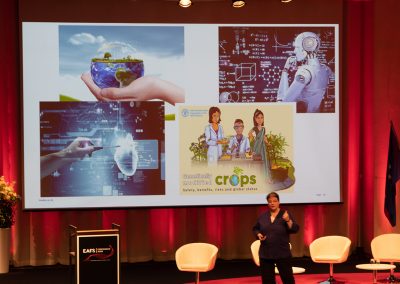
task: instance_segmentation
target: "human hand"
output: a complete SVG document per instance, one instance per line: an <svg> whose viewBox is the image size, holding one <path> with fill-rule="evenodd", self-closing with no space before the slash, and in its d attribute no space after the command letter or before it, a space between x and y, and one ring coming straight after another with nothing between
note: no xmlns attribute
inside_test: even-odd
<svg viewBox="0 0 400 284"><path fill-rule="evenodd" d="M287 211L285 211L283 215L282 214L282 218L285 219L283 220L287 222L290 221L290 217Z"/></svg>
<svg viewBox="0 0 400 284"><path fill-rule="evenodd" d="M143 76L131 82L128 86L120 88L108 88L100 89L94 82L89 72L86 72L81 75L81 78L95 97L100 101L145 101L155 99L159 99L167 102L173 105L176 103L182 103L185 101L185 97L183 89L171 83L152 76Z"/></svg>
<svg viewBox="0 0 400 284"><path fill-rule="evenodd" d="M258 233L257 236L260 241L264 241L266 238L266 236L265 236L260 233Z"/></svg>
<svg viewBox="0 0 400 284"><path fill-rule="evenodd" d="M88 155L90 156L94 149L93 143L88 138L82 137L78 137L70 144L65 148L60 151L44 155L40 157L41 174L41 178L43 178L63 167L74 162L78 161Z"/></svg>
<svg viewBox="0 0 400 284"><path fill-rule="evenodd" d="M94 149L93 143L91 142L89 138L82 137L78 137L70 144L64 149L61 151L63 155L63 158L81 159L88 155L90 156Z"/></svg>
<svg viewBox="0 0 400 284"><path fill-rule="evenodd" d="M234 151L237 147L238 149L238 144L236 143L235 142L232 146L231 151Z"/></svg>
<svg viewBox="0 0 400 284"><path fill-rule="evenodd" d="M288 69L292 68L296 67L296 56L289 56L286 61L285 65L284 66L284 70L290 70Z"/></svg>
<svg viewBox="0 0 400 284"><path fill-rule="evenodd" d="M248 134L248 137L250 140L251 141L255 138L256 134L255 136L255 131L254 130L250 130Z"/></svg>

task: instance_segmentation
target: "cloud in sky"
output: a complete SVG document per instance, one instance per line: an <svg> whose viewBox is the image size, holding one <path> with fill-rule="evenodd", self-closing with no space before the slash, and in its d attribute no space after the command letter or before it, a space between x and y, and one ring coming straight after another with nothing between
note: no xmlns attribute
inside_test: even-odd
<svg viewBox="0 0 400 284"><path fill-rule="evenodd" d="M145 74L150 75L163 77L168 74L168 77L176 77L175 74L179 73L176 68L180 69L184 68L177 62L183 62L184 54L184 39L182 27L144 26L99 26L95 25L85 26L73 26L67 25L59 27L59 60L60 66L59 71L60 75L70 75L79 76L84 72L88 71L93 58L103 58L105 52L111 53L112 59L120 59L128 57L143 60L145 65Z"/></svg>
<svg viewBox="0 0 400 284"><path fill-rule="evenodd" d="M123 42L113 41L115 42L103 42L99 48L98 51L99 53L110 52L111 52L114 58L120 58L128 56L129 55L134 57L137 52L137 50L131 44Z"/></svg>
<svg viewBox="0 0 400 284"><path fill-rule="evenodd" d="M102 36L95 36L89 33L78 33L80 34L76 34L72 35L69 39L69 42L74 45L91 44L100 44L104 42L105 40L106 39Z"/></svg>

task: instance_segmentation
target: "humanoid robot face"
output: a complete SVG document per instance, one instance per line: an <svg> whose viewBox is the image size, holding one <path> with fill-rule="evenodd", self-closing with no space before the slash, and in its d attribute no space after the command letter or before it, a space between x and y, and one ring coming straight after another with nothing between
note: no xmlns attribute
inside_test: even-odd
<svg viewBox="0 0 400 284"><path fill-rule="evenodd" d="M294 47L294 53L298 62L301 61L302 61L306 58L307 54L307 53L303 48L300 41L300 45L296 38L296 41L293 43Z"/></svg>

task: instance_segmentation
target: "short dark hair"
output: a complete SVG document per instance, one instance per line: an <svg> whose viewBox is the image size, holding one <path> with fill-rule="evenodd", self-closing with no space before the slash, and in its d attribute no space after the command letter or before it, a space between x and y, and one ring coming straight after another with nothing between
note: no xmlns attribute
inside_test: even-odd
<svg viewBox="0 0 400 284"><path fill-rule="evenodd" d="M242 119L236 119L234 122L234 124L239 123L244 124Z"/></svg>
<svg viewBox="0 0 400 284"><path fill-rule="evenodd" d="M274 192L272 192L270 193L266 196L266 200L267 200L272 197L276 197L278 200L279 202L280 200L278 193Z"/></svg>
<svg viewBox="0 0 400 284"><path fill-rule="evenodd" d="M213 113L218 112L221 116L221 111L218 107L212 106L214 107L210 107L209 112L209 123L212 123L212 114L215 114ZM220 123L221 119L220 117L218 123Z"/></svg>

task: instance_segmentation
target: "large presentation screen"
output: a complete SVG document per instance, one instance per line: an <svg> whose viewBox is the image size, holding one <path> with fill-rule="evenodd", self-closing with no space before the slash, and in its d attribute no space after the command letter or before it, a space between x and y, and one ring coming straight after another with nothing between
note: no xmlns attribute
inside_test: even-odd
<svg viewBox="0 0 400 284"><path fill-rule="evenodd" d="M340 202L340 158L339 135L340 98L339 77L339 27L335 24L284 25L216 24L113 24L22 22L23 93L24 209L141 207L253 204L261 204L270 191L279 191L282 203L317 203Z"/></svg>

